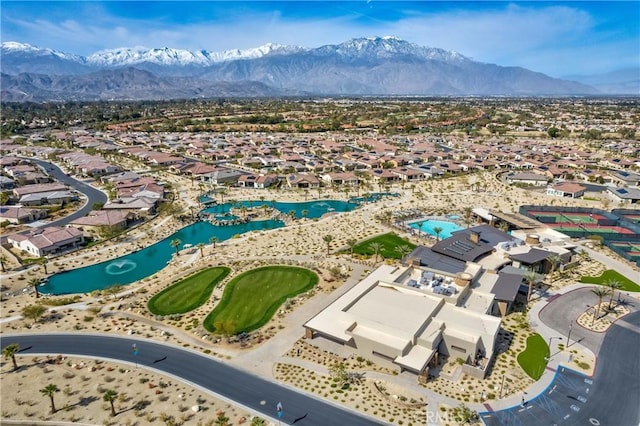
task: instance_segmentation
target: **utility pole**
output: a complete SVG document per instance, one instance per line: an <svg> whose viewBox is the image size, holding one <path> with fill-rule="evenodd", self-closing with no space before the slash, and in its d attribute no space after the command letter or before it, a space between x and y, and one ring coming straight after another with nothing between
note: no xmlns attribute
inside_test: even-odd
<svg viewBox="0 0 640 426"><path fill-rule="evenodd" d="M570 323L569 330L567 338L567 349L570 345L570 338L572 330L573 321L571 319Z"/></svg>

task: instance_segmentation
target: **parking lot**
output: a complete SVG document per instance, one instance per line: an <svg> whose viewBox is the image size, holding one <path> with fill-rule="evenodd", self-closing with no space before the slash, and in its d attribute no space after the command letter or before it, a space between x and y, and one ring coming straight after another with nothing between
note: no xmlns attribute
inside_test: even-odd
<svg viewBox="0 0 640 426"><path fill-rule="evenodd" d="M500 411L479 413L486 426L527 426L573 424L577 419L577 415L589 400L589 396L594 390L595 384L593 379L582 374L564 367L560 367L553 380L545 392L530 400L526 399L528 395L523 394L524 404ZM598 425L599 421L594 419L593 425Z"/></svg>

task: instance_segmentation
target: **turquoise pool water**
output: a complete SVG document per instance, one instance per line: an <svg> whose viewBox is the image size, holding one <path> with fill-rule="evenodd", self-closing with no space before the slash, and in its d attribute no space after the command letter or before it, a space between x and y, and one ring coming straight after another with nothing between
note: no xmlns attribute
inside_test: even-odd
<svg viewBox="0 0 640 426"><path fill-rule="evenodd" d="M421 232L429 234L433 236L437 236L434 229L438 227L442 229L439 235L440 239L449 238L452 234L452 232L465 229L455 223L449 221L430 219L425 219L424 221L411 223L409 226L414 229L418 230L418 228ZM420 227L420 223L423 225Z"/></svg>
<svg viewBox="0 0 640 426"><path fill-rule="evenodd" d="M176 250L169 243L176 238L181 241L180 249L185 244L209 243L210 238L215 236L220 241L224 241L236 235L256 230L273 229L285 226L282 221L270 220L265 220L221 227L215 226L208 222L198 222L182 229L169 237L141 250L116 259L97 264L68 271L53 275L39 290L43 293L58 295L62 294L85 293L100 289L104 289L116 284L125 285L152 275L165 267Z"/></svg>

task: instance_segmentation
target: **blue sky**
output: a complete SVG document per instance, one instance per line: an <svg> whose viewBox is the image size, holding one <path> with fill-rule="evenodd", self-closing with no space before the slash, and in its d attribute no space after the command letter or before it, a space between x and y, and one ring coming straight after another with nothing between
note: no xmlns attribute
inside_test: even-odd
<svg viewBox="0 0 640 426"><path fill-rule="evenodd" d="M19 41L83 56L104 49L139 46L218 51L237 48L246 49L270 42L311 47L338 43L357 37L393 35L420 45L454 50L475 60L507 66L520 66L556 77L577 74L596 74L640 65L640 1L497 2L481 1L456 2L448 1L387 1L365 0L357 2L323 1L264 1L252 2L236 1L214 2L79 1L46 2L1 0L1 41Z"/></svg>

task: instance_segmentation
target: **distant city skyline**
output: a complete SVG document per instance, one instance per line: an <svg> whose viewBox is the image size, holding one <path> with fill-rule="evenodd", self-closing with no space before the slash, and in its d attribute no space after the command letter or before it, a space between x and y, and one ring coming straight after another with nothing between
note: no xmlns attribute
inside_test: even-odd
<svg viewBox="0 0 640 426"><path fill-rule="evenodd" d="M520 66L555 77L604 73L640 65L640 3L636 1L500 2L478 1L461 2L443 1L370 1L352 2L327 1L187 2L159 1L75 1L47 2L2 0L1 41L15 41L75 54L86 55L102 50L136 46L151 48L169 47L178 49L218 51L254 48L269 42L310 48L340 43L353 38L391 35L422 46L454 50L474 60L506 66Z"/></svg>

